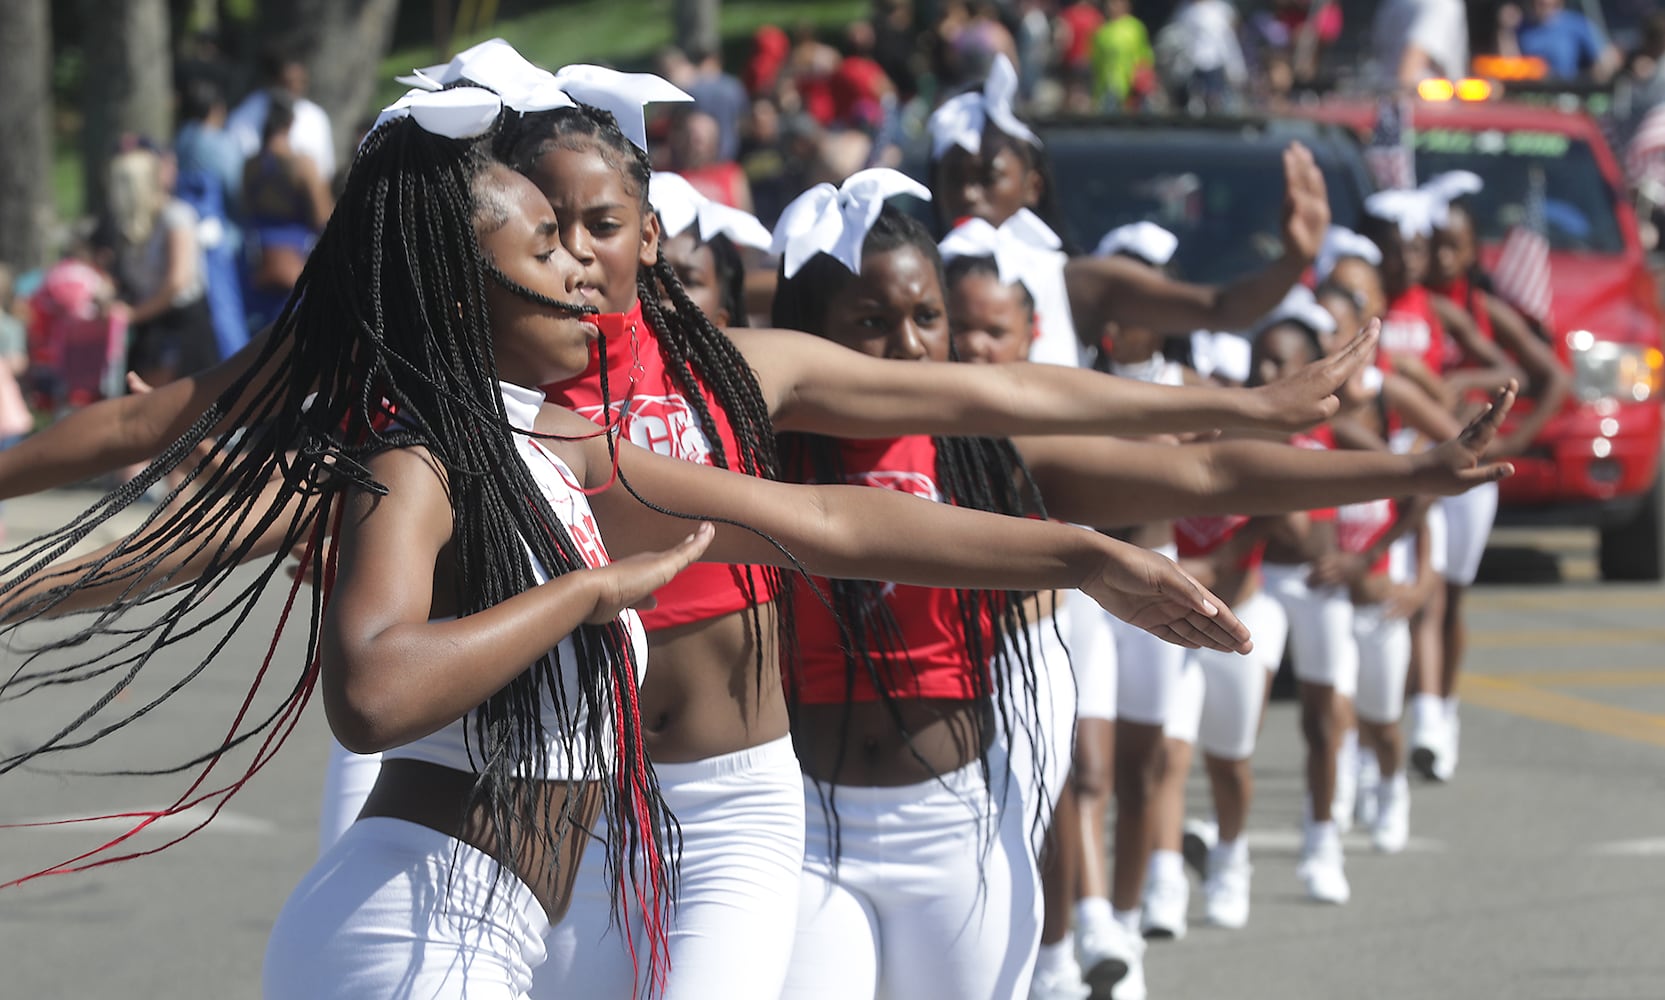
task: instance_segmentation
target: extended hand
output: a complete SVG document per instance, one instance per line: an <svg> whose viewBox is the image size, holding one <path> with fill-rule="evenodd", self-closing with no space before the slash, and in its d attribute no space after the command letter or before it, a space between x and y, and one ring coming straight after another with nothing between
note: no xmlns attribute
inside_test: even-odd
<svg viewBox="0 0 1665 1000"><path fill-rule="evenodd" d="M586 618L586 624L597 625L610 623L627 608L646 610L655 606L653 594L699 557L711 542L715 531L709 523L704 523L677 545L664 551L639 553L597 569L586 570L594 584L596 601L593 612Z"/></svg>
<svg viewBox="0 0 1665 1000"><path fill-rule="evenodd" d="M1372 321L1341 351L1307 365L1291 376L1250 390L1258 396L1259 426L1264 429L1287 433L1303 430L1324 422L1336 414L1341 406L1338 394L1361 368L1373 358L1380 328L1379 320Z"/></svg>
<svg viewBox="0 0 1665 1000"><path fill-rule="evenodd" d="M1309 586L1324 587L1348 584L1364 578L1370 566L1359 553L1335 552L1320 557L1314 561L1308 579Z"/></svg>
<svg viewBox="0 0 1665 1000"><path fill-rule="evenodd" d="M1112 539L1104 539L1111 546L1102 565L1080 589L1116 617L1145 630L1166 641L1186 647L1245 652L1252 648L1248 630L1227 607L1172 561L1159 554Z"/></svg>
<svg viewBox="0 0 1665 1000"><path fill-rule="evenodd" d="M1480 414L1475 417L1458 436L1418 455L1418 461L1423 473L1419 484L1428 492L1443 495L1459 494L1478 485L1503 479L1514 472L1513 466L1504 462L1480 464L1497 435L1499 426L1513 404L1516 393L1515 383L1511 381Z"/></svg>
<svg viewBox="0 0 1665 1000"><path fill-rule="evenodd" d="M1299 143L1292 143L1282 154L1286 187L1282 223L1285 252L1308 262L1316 258L1331 221L1331 216L1323 174L1309 150Z"/></svg>

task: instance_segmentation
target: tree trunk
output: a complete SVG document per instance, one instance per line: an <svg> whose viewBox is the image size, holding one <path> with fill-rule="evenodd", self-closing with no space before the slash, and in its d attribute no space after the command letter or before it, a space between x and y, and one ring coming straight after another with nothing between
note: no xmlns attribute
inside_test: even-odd
<svg viewBox="0 0 1665 1000"><path fill-rule="evenodd" d="M377 84L381 60L389 49L400 0L295 0L289 4L262 3L262 37L292 46L306 64L310 79L309 98L319 104L330 115L339 163L346 164L373 109L367 107Z"/></svg>
<svg viewBox="0 0 1665 1000"><path fill-rule="evenodd" d="M0 185L0 261L19 270L47 263L52 215L50 110L51 100L49 69L51 46L48 0L10 0L0 4L0 92L6 95L0 107Z"/></svg>
<svg viewBox="0 0 1665 1000"><path fill-rule="evenodd" d="M172 66L168 0L81 0L79 8L83 21L86 75L83 107L82 147L87 211L98 213L104 208L105 169L123 132L139 133L165 145L172 140Z"/></svg>
<svg viewBox="0 0 1665 1000"><path fill-rule="evenodd" d="M675 37L685 52L717 52L721 42L719 28L720 0L675 0L673 11Z"/></svg>

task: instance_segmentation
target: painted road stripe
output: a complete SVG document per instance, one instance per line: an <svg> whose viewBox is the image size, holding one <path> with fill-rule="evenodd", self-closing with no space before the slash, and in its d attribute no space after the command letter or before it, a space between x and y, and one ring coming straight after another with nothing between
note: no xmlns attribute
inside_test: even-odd
<svg viewBox="0 0 1665 1000"><path fill-rule="evenodd" d="M1505 675L1506 679L1519 683L1543 687L1621 687L1665 685L1665 670L1650 666L1631 669L1624 668L1581 671L1542 671L1534 670L1512 671Z"/></svg>
<svg viewBox="0 0 1665 1000"><path fill-rule="evenodd" d="M1665 628L1649 628L1611 629L1584 625L1579 627L1556 629L1470 631L1469 649L1529 648L1538 647L1634 645L1648 645L1665 643Z"/></svg>
<svg viewBox="0 0 1665 1000"><path fill-rule="evenodd" d="M1601 856L1628 857L1644 857L1665 856L1665 837L1660 837L1610 842L1593 845L1586 849L1586 853Z"/></svg>
<svg viewBox="0 0 1665 1000"><path fill-rule="evenodd" d="M1248 829L1244 834L1252 851L1279 854L1299 855L1304 845L1304 833L1297 829ZM1356 829L1342 838L1346 852L1350 855L1361 855L1375 854L1368 833ZM1442 842L1427 838L1412 837L1407 840L1405 851L1417 853L1439 853L1446 849Z"/></svg>
<svg viewBox="0 0 1665 1000"><path fill-rule="evenodd" d="M271 821L222 809L201 831L245 835L264 835L276 832L277 826ZM15 829L48 833L60 836L80 831L91 831L113 835L129 830L140 821L138 817L101 819L64 825L19 827ZM212 808L199 804L172 816L161 818L146 828L146 832L177 834L187 832L210 818ZM53 823L84 818L70 815L52 815L0 820L0 824ZM126 811L139 812L143 810L134 809Z"/></svg>
<svg viewBox="0 0 1665 1000"><path fill-rule="evenodd" d="M1482 587L1472 590L1465 600L1465 608L1475 611L1514 610L1619 609L1665 609L1665 590L1625 591L1608 588L1569 591L1565 588L1556 588L1556 593L1525 593L1491 592Z"/></svg>
<svg viewBox="0 0 1665 1000"><path fill-rule="evenodd" d="M1606 705L1522 683L1503 677L1470 673L1461 678L1461 698L1467 703L1581 730L1665 748L1665 717L1629 709Z"/></svg>

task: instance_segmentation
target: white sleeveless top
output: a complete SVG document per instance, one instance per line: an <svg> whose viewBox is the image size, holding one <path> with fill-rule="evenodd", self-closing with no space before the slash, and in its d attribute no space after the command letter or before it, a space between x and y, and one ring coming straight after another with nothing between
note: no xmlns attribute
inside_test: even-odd
<svg viewBox="0 0 1665 1000"><path fill-rule="evenodd" d="M1111 374L1143 382L1176 387L1184 385L1183 367L1158 353L1145 361L1127 365L1121 365L1113 362L1109 365Z"/></svg>
<svg viewBox="0 0 1665 1000"><path fill-rule="evenodd" d="M562 639L555 650L560 688L566 704L565 717L556 703L557 692L545 688L542 702L543 724L546 734L547 770L538 776L523 766L519 776L555 780L600 778L586 764L588 758L587 719L578 679L579 661L570 637ZM610 561L588 503L570 469L555 454L524 434L513 434L516 450L556 515L590 567L604 566ZM418 760L467 772L477 772L479 765L467 719L458 719L436 732L384 753L384 758ZM499 382L510 426L523 431L531 431L545 396L539 391ZM646 637L636 612L627 610L620 617L634 648L638 686L646 669ZM611 724L604 727L606 745L600 749L602 762L612 760ZM545 583L550 577L534 557L532 568L536 582ZM563 736L572 733L572 747L563 747Z"/></svg>
<svg viewBox="0 0 1665 1000"><path fill-rule="evenodd" d="M1061 251L1053 251L1057 266L1025 275L1025 282L1035 303L1036 319L1036 335L1027 356L1027 361L1071 367L1086 367L1089 363L1083 361L1083 351L1076 334L1065 279L1065 266L1069 257Z"/></svg>

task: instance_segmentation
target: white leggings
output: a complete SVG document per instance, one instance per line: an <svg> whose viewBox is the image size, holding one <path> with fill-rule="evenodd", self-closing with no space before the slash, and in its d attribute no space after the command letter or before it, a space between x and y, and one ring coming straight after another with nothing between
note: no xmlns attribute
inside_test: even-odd
<svg viewBox="0 0 1665 1000"><path fill-rule="evenodd" d="M1013 1000L1026 994L1040 936L1039 880L1020 809L994 807L975 763L934 782L887 788L837 786L835 799L842 849L836 865L830 851L828 823L813 781L804 781L809 827L797 937L783 1000ZM1005 765L991 756L990 767L995 775Z"/></svg>
<svg viewBox="0 0 1665 1000"><path fill-rule="evenodd" d="M328 851L357 818L379 775L381 757L380 753L360 755L348 751L332 736L329 740L329 755L326 766L319 821L319 856Z"/></svg>
<svg viewBox="0 0 1665 1000"><path fill-rule="evenodd" d="M658 1000L777 1000L793 944L805 839L805 812L802 776L789 738L767 744L690 764L654 764L662 795L681 827L682 849L677 901L669 929L669 979ZM603 852L595 844L582 860L569 912L547 937L549 960L536 976L530 996L550 1000L631 1000L636 974L623 933L611 923L611 888L603 869ZM646 954L638 913L627 920L639 956ZM644 961L639 996L648 996Z"/></svg>
<svg viewBox="0 0 1665 1000"><path fill-rule="evenodd" d="M355 822L305 875L280 912L268 943L262 974L264 1000L363 1000L368 997L407 1000L518 1000L527 996L534 970L544 959L547 916L527 885L484 853L438 832L403 820L375 817Z"/></svg>
<svg viewBox="0 0 1665 1000"><path fill-rule="evenodd" d="M1079 718L1118 719L1149 725L1162 725L1186 659L1187 649L1165 642L1144 630L1118 620L1089 600L1071 598L1072 623L1067 636L1079 688ZM1178 553L1172 545L1154 550L1172 560Z"/></svg>
<svg viewBox="0 0 1665 1000"><path fill-rule="evenodd" d="M1440 498L1434 506L1442 512L1445 524L1443 574L1448 582L1462 586L1473 585L1496 517L1499 500L1499 488L1496 482L1482 484L1461 494Z"/></svg>
<svg viewBox="0 0 1665 1000"><path fill-rule="evenodd" d="M1262 570L1265 591L1285 609L1288 623L1288 643L1297 680L1313 684L1332 686L1349 697L1357 683L1358 665L1357 645L1352 632L1353 605L1344 587L1312 588L1307 584L1310 565L1288 565L1267 563Z"/></svg>
<svg viewBox="0 0 1665 1000"><path fill-rule="evenodd" d="M1408 622L1402 618L1389 618L1383 615L1383 605L1361 605L1354 609L1353 630L1357 646L1359 667L1357 684L1356 707L1358 716L1365 721L1378 724L1390 724L1398 721L1403 713L1405 687L1411 652L1411 636Z"/></svg>
<svg viewBox="0 0 1665 1000"><path fill-rule="evenodd" d="M1260 590L1232 610L1253 635L1254 649L1247 655L1209 650L1192 651L1178 685L1164 731L1167 738L1200 745L1208 756L1224 760L1244 760L1253 754L1264 700L1267 674L1276 672L1281 661L1289 626L1282 607Z"/></svg>
<svg viewBox="0 0 1665 1000"><path fill-rule="evenodd" d="M1016 799L1005 796L1007 782L1001 775L994 775L995 801L1021 806L1025 823L1030 826L1034 849L1038 856L1050 818L1066 780L1073 756L1076 691L1070 656L1059 635L1067 635L1073 611L1062 605L1054 615L1031 623L1027 631L1028 652L1035 664L1035 698L1029 699L1019 676L1007 678L1002 695L1011 725L1008 775L1018 794Z"/></svg>

